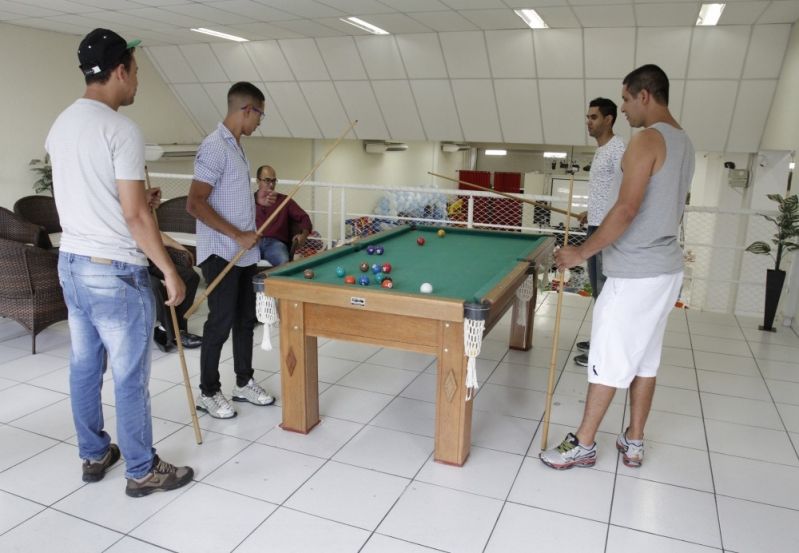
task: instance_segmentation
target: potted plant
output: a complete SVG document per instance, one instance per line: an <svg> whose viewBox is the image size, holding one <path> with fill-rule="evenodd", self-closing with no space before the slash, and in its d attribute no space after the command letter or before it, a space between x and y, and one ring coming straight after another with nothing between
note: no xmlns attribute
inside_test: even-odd
<svg viewBox="0 0 799 553"><path fill-rule="evenodd" d="M29 163L30 169L40 177L34 182L33 186L36 193L49 192L52 194L53 189L52 168L50 161L49 154L46 154L43 159L32 159Z"/></svg>
<svg viewBox="0 0 799 553"><path fill-rule="evenodd" d="M780 269L783 254L794 250L799 249L799 198L796 194L783 197L779 194L770 194L766 196L778 204L779 214L775 217L763 215L763 217L777 226L777 231L771 241L776 247L775 268L767 270L766 293L763 325L758 329L775 332L773 325L786 273ZM755 241L747 247L746 251L757 254L771 254L772 246L762 241Z"/></svg>

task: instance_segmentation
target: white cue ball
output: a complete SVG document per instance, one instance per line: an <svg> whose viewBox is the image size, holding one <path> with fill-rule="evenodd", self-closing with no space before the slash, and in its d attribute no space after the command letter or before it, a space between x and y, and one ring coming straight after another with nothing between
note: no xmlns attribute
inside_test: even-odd
<svg viewBox="0 0 799 553"><path fill-rule="evenodd" d="M429 283L423 283L420 287L420 292L422 293L429 294L433 292L433 286Z"/></svg>

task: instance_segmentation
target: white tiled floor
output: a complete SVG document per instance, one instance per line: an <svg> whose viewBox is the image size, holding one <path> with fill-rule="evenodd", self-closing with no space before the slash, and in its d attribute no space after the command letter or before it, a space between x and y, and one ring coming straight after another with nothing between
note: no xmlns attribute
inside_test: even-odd
<svg viewBox="0 0 799 553"><path fill-rule="evenodd" d="M647 457L641 469L630 469L619 462L613 441L628 417L624 394L618 392L598 436L599 458L595 468L556 472L537 460L555 316L555 297L543 294L537 309L534 347L530 352L507 351L508 319L503 320L485 341L478 362L480 389L474 406L471 456L462 469L433 462L435 360L429 356L320 339L319 371L321 423L307 436L280 430L280 406L263 408L238 404L239 416L226 422L200 416L205 443L195 444L177 355L153 350L152 399L156 448L167 461L194 466L197 480L185 489L137 500L125 497L123 464L115 466L101 483L83 485L71 417L68 383L69 330L63 322L39 334L36 356L29 355L29 337L16 322L0 320L0 551L85 553L228 552L420 553L438 551L504 553L568 549L600 553L681 553L799 551L799 336L784 327L774 336L756 330L758 321L726 315L675 310L670 318L656 396L647 429ZM573 364L574 343L590 335L591 303L582 297L566 296L558 345L558 369L549 439L551 446L581 420L586 384L583 369ZM278 353L254 349L255 377L272 392L279 392ZM192 388L197 389L200 352L191 349L186 353ZM114 395L109 382L104 395L106 422L114 436ZM225 391L232 385L231 350L225 346L221 366ZM192 330L201 332L202 312L190 322Z"/></svg>

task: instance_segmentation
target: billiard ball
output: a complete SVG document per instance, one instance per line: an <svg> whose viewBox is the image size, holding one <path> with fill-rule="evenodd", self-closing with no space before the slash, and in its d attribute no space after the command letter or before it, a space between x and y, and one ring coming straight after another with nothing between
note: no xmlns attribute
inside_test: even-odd
<svg viewBox="0 0 799 553"><path fill-rule="evenodd" d="M437 235L440 237L444 237L446 234L445 230L444 229L440 229L437 231Z"/></svg>
<svg viewBox="0 0 799 553"><path fill-rule="evenodd" d="M392 267L390 263L384 263L382 266L382 272L387 274L392 272Z"/></svg>
<svg viewBox="0 0 799 553"><path fill-rule="evenodd" d="M425 238L421 236L419 236L416 241L419 246L423 246L425 243Z"/></svg>
<svg viewBox="0 0 799 553"><path fill-rule="evenodd" d="M361 263L359 267L361 272L366 272L369 270L369 266L368 264L364 262L365 263Z"/></svg>
<svg viewBox="0 0 799 553"><path fill-rule="evenodd" d="M344 281L347 285L348 284L354 285L356 282L356 280L354 276L352 275L347 275L346 277L345 275Z"/></svg>
<svg viewBox="0 0 799 553"><path fill-rule="evenodd" d="M375 255L383 255L384 251L384 247L382 246L376 246L374 251Z"/></svg>
<svg viewBox="0 0 799 553"><path fill-rule="evenodd" d="M423 293L428 294L432 293L433 289L432 285L429 283L423 283L420 287L420 292Z"/></svg>
<svg viewBox="0 0 799 553"><path fill-rule="evenodd" d="M367 245L366 251L368 255L372 255L374 254L376 249L374 245L369 245L368 247Z"/></svg>
<svg viewBox="0 0 799 553"><path fill-rule="evenodd" d="M314 277L314 272L310 269L305 269L303 273L304 278L309 279L313 279Z"/></svg>
<svg viewBox="0 0 799 553"><path fill-rule="evenodd" d="M370 280L368 276L364 275L361 275L358 280L358 284L362 286L367 286L370 284Z"/></svg>
<svg viewBox="0 0 799 553"><path fill-rule="evenodd" d="M345 270L342 266L338 266L336 269L336 275L339 277L344 277L345 275Z"/></svg>
<svg viewBox="0 0 799 553"><path fill-rule="evenodd" d="M393 281L390 277L386 277L381 283L381 287L383 288L387 288L388 289L393 288Z"/></svg>
<svg viewBox="0 0 799 553"><path fill-rule="evenodd" d="M375 279L377 283L382 283L382 282L386 277L382 272L378 272L375 276Z"/></svg>
<svg viewBox="0 0 799 553"><path fill-rule="evenodd" d="M381 272L381 266L378 264L376 263L371 266L372 273L377 274Z"/></svg>

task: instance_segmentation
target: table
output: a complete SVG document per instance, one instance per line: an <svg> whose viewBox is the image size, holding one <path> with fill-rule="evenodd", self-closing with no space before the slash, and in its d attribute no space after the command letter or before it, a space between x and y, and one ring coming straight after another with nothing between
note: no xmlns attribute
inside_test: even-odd
<svg viewBox="0 0 799 553"><path fill-rule="evenodd" d="M435 460L461 467L470 451L472 402L466 384L467 362L464 329L469 317L484 318L486 334L512 305L513 309L510 348L528 350L531 346L538 267L550 262L555 240L550 236L505 232L447 228L444 238L437 235L438 227L402 227L376 234L357 242L300 260L258 275L253 282L262 299L277 298L280 326L281 388L283 408L281 428L307 434L319 421L318 392L317 336L431 354L437 357ZM362 263L392 263L393 289L375 286L372 272L362 273L358 267ZM356 278L367 273L373 283L368 286L348 285L335 273L339 265ZM382 245L386 251L382 256L366 254L368 245ZM433 294L423 294L418 291L423 281L433 284ZM516 297L519 287L528 289L528 301ZM315 272L314 279L303 278L307 268ZM423 247L417 244L418 236L426 239Z"/></svg>

